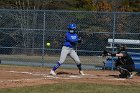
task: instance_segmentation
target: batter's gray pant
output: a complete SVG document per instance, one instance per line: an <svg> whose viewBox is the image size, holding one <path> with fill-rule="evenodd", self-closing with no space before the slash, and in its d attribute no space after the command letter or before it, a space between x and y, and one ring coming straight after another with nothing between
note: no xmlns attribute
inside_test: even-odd
<svg viewBox="0 0 140 93"><path fill-rule="evenodd" d="M78 64L80 64L81 63L79 58L77 54L73 48L68 48L70 47L63 46L62 49L59 62L60 64L64 63L65 60L68 54L69 54L72 59Z"/></svg>

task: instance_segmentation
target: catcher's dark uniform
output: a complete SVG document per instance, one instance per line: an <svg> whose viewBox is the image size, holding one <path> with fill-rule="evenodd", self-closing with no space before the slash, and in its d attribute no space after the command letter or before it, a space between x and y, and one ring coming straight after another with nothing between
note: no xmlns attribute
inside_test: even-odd
<svg viewBox="0 0 140 93"><path fill-rule="evenodd" d="M131 74L129 73L135 70L135 66L133 61L130 55L125 51L124 51L119 52L123 54L123 56L122 57L118 57L118 59L116 61L115 65L120 72L121 74L118 76L121 78L126 78L130 76Z"/></svg>

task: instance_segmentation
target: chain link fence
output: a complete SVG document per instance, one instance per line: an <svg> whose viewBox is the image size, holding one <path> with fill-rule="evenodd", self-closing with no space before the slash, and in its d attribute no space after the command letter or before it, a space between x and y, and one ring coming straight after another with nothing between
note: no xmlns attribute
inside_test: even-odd
<svg viewBox="0 0 140 93"><path fill-rule="evenodd" d="M76 50L80 58L81 62L85 65L89 65L91 69L95 67L96 66L102 66L104 58L101 57L101 54L104 49L108 46L109 46L108 40L109 38L116 39L125 39L140 40L140 12L103 12L81 11L63 11L41 10L7 10L1 9L0 12L0 58L3 63L12 64L21 64L35 66L33 65L42 66L51 66L59 60L60 55L62 46L64 41L65 33L67 30L67 25L72 22L76 23L78 27L77 31L78 31L79 36L82 37L82 43L78 44ZM73 60L70 58L68 56L64 64L73 64ZM131 45L128 45L129 48L135 48L139 49L140 48L140 44L134 45L129 44ZM50 43L50 46L47 46L47 43ZM115 42L113 48L116 47ZM137 52L140 52L140 50L137 50Z"/></svg>

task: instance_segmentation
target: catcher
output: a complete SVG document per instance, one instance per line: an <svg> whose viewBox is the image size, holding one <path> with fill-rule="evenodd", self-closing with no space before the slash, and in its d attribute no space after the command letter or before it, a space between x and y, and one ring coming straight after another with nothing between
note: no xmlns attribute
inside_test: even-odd
<svg viewBox="0 0 140 93"><path fill-rule="evenodd" d="M117 48L117 53L112 53L105 50L103 52L103 56L109 56L109 55L113 57L118 57L115 63L115 67L119 70L120 74L119 75L120 78L132 78L134 74L131 73L135 70L135 66L133 61L131 57L126 51L126 46L122 45L119 45Z"/></svg>

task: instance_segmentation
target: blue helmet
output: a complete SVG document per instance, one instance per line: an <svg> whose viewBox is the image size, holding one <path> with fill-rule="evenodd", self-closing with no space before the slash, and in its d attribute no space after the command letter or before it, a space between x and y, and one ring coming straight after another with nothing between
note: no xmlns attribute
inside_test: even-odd
<svg viewBox="0 0 140 93"><path fill-rule="evenodd" d="M75 25L77 24L72 24L74 23L68 25L68 29L73 30L75 30L77 26Z"/></svg>

